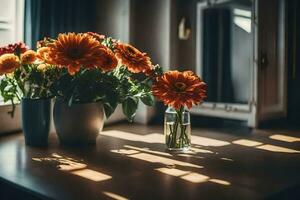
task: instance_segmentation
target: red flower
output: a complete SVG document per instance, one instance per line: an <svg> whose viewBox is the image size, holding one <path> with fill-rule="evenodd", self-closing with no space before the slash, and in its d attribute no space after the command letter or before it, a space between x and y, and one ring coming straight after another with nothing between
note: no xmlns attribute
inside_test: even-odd
<svg viewBox="0 0 300 200"><path fill-rule="evenodd" d="M153 69L150 57L148 57L146 53L143 53L134 47L128 44L117 43L115 46L116 57L120 60L122 64L126 66L129 71L133 73L144 73L149 76L152 72L152 68Z"/></svg>
<svg viewBox="0 0 300 200"><path fill-rule="evenodd" d="M166 105L171 106L178 111L182 107L186 106L190 109L193 104L197 104L201 103L206 96L206 84L197 76L191 71L180 72L176 70L174 71L170 71L156 78L156 82L153 84L152 89L153 95L157 97L160 100Z"/></svg>
<svg viewBox="0 0 300 200"><path fill-rule="evenodd" d="M11 44L8 45L0 48L0 56L4 54L15 54L19 55L19 54L23 53L29 49L25 44L26 43L20 42L19 43Z"/></svg>
<svg viewBox="0 0 300 200"><path fill-rule="evenodd" d="M67 67L70 74L73 75L80 70L81 66L85 68L100 68L106 71L111 70L117 66L116 58L108 48L92 37L86 34L81 34L70 33L66 34L60 34L55 42L48 44L47 58L50 60L49 64L53 64L62 67Z"/></svg>

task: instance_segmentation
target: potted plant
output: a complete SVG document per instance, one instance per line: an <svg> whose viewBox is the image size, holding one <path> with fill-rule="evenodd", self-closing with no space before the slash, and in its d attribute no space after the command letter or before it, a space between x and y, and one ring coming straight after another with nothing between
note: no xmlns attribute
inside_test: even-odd
<svg viewBox="0 0 300 200"><path fill-rule="evenodd" d="M153 105L154 101L151 90L152 81L155 76L161 73L161 68L158 66L153 66L149 57L132 46L98 34L89 32L87 33L73 33L59 34L57 38L53 39L47 38L40 43L38 51L42 52L42 56L49 64L57 66L59 70L59 78L53 85L52 90L56 97L54 108L54 122L57 133L62 144L86 144L95 143L96 138L102 129L105 117L108 118L114 111L118 104L122 104L123 111L125 115L130 121L134 118L138 103L140 101L147 105Z"/></svg>
<svg viewBox="0 0 300 200"><path fill-rule="evenodd" d="M50 100L52 96L50 89L51 85L58 75L57 70L47 63L34 51L29 49L25 44L20 42L20 43L13 44L0 48L0 73L1 77L0 84L0 92L5 102L10 100L13 110L9 113L13 116L16 103L21 101L22 113L22 126L25 137L25 141L27 145L38 146L43 146L47 145L50 122Z"/></svg>

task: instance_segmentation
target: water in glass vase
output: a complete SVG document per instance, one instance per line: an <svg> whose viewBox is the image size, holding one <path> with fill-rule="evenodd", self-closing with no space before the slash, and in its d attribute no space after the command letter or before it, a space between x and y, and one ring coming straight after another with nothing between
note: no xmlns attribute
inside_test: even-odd
<svg viewBox="0 0 300 200"><path fill-rule="evenodd" d="M190 146L191 142L191 131L190 116L189 112L185 110L177 111L172 108L168 108L165 113L164 133L167 147L169 150L184 151L188 150Z"/></svg>

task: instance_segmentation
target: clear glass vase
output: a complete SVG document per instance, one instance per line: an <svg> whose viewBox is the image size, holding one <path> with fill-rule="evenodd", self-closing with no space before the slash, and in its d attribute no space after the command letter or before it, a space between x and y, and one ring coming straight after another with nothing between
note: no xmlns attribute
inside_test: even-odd
<svg viewBox="0 0 300 200"><path fill-rule="evenodd" d="M174 151L172 150L179 151L185 151L189 149L191 142L191 130L190 115L189 111L182 109L178 111L177 111L171 107L170 107L165 111L164 126L164 132L166 144L168 149Z"/></svg>

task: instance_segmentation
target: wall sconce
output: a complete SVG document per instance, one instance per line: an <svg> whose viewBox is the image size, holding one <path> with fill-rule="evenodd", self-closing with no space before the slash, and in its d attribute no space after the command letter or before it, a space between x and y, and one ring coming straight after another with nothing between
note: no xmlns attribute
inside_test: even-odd
<svg viewBox="0 0 300 200"><path fill-rule="evenodd" d="M179 40L188 40L190 38L191 30L190 26L187 22L186 18L182 17L184 18L181 18L178 28L178 36Z"/></svg>

